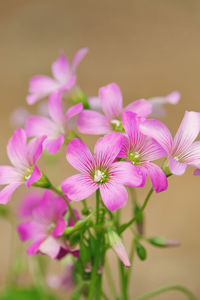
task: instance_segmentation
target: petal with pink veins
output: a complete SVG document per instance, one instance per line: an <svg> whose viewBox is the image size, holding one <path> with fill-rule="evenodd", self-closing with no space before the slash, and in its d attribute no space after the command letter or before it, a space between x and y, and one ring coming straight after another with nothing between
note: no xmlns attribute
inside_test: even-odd
<svg viewBox="0 0 200 300"><path fill-rule="evenodd" d="M143 167L146 171L146 173L149 177L152 183L154 191L157 193L159 193L167 189L168 187L168 183L167 178L163 171L162 171L160 167L155 164L152 163L148 163Z"/></svg>
<svg viewBox="0 0 200 300"><path fill-rule="evenodd" d="M100 186L100 190L101 196L105 206L111 211L113 211L122 208L126 203L128 199L128 194L124 186L114 181L112 181L109 182Z"/></svg>
<svg viewBox="0 0 200 300"><path fill-rule="evenodd" d="M110 119L117 118L121 116L122 110L122 96L121 91L118 85L114 83L112 83L99 89L99 96L102 108L106 116Z"/></svg>
<svg viewBox="0 0 200 300"><path fill-rule="evenodd" d="M27 149L27 159L28 161L30 166L33 166L37 162L41 155L43 151L43 143L46 138L46 136L40 136L42 137L32 139L29 143Z"/></svg>
<svg viewBox="0 0 200 300"><path fill-rule="evenodd" d="M92 181L92 180L89 176L89 175L82 174L78 174L68 178L62 182L61 187L65 195L67 195L71 200L75 201L79 201L89 197L91 195L98 189L98 185Z"/></svg>
<svg viewBox="0 0 200 300"><path fill-rule="evenodd" d="M89 110L83 110L78 117L78 123L77 121L78 126L78 130L82 133L89 134L93 134L98 135L107 134L112 132L112 128L110 123L108 119L102 114L101 113Z"/></svg>
<svg viewBox="0 0 200 300"><path fill-rule="evenodd" d="M125 107L124 111L130 111L137 114L138 115L142 117L146 117L151 114L152 110L152 105L148 101L144 99L140 99L140 100L135 101L130 104L129 105Z"/></svg>
<svg viewBox="0 0 200 300"><path fill-rule="evenodd" d="M0 185L4 185L12 183L21 182L23 182L23 175L18 170L13 167L9 166L0 166Z"/></svg>
<svg viewBox="0 0 200 300"><path fill-rule="evenodd" d="M172 173L179 176L184 174L187 166L187 164L182 163L176 160L171 156L170 157L169 164L171 173Z"/></svg>
<svg viewBox="0 0 200 300"><path fill-rule="evenodd" d="M64 136L65 135L61 134L60 135L58 138L54 139L48 138L50 139L46 139L44 144L45 148L50 154L54 154L59 151L64 142Z"/></svg>

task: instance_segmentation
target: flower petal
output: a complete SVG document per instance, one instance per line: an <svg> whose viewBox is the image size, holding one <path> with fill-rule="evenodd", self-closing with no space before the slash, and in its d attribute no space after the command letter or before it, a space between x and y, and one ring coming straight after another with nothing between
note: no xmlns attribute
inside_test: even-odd
<svg viewBox="0 0 200 300"><path fill-rule="evenodd" d="M117 182L121 183L119 184L124 184L129 186L138 187L142 185L144 180L143 175L134 165L128 162L117 162L113 163L110 169L112 176L111 174L111 179L116 181Z"/></svg>
<svg viewBox="0 0 200 300"><path fill-rule="evenodd" d="M122 112L122 96L121 91L117 84L113 83L112 83L99 89L99 96L102 108L106 116L110 119L120 117Z"/></svg>
<svg viewBox="0 0 200 300"><path fill-rule="evenodd" d="M32 139L29 143L27 149L27 158L30 166L33 166L37 162L41 155L43 151L43 143L46 138L46 136L40 136L42 137Z"/></svg>
<svg viewBox="0 0 200 300"><path fill-rule="evenodd" d="M87 172L91 169L94 164L94 160L92 155L90 151L87 147L80 139L76 138L77 139L73 139L69 144L67 148L67 153L66 157L68 162L76 169L82 172Z"/></svg>
<svg viewBox="0 0 200 300"><path fill-rule="evenodd" d="M78 117L78 123L77 121L78 129L81 133L89 134L93 134L98 135L107 134L111 132L112 130L111 126L107 118L102 114L101 113L89 110L83 110Z"/></svg>
<svg viewBox="0 0 200 300"><path fill-rule="evenodd" d="M39 250L43 253L49 255L52 259L56 258L56 257L58 254L60 250L61 244L58 239L56 239L51 236L50 236L42 242L39 247Z"/></svg>
<svg viewBox="0 0 200 300"><path fill-rule="evenodd" d="M107 208L112 211L122 208L126 203L128 199L128 194L124 186L118 183L113 181L105 184L102 184L100 187L100 191L102 199L102 200Z"/></svg>
<svg viewBox="0 0 200 300"><path fill-rule="evenodd" d="M88 48L83 48L78 51L77 52L74 57L72 64L72 72L75 72L77 67L82 60L84 58L88 51Z"/></svg>
<svg viewBox="0 0 200 300"><path fill-rule="evenodd" d="M153 186L154 191L157 193L161 192L167 189L168 187L168 183L167 178L163 171L162 171L160 167L152 163L148 163L142 168L145 168L146 172L147 175L149 176Z"/></svg>
<svg viewBox="0 0 200 300"><path fill-rule="evenodd" d="M61 83L66 83L71 74L70 66L68 61L66 57L62 52L59 57L52 65L52 71L53 75L57 81L58 80Z"/></svg>
<svg viewBox="0 0 200 300"><path fill-rule="evenodd" d="M68 120L77 115L80 114L80 113L83 109L83 104L81 103L79 103L69 108L66 113L66 119Z"/></svg>
<svg viewBox="0 0 200 300"><path fill-rule="evenodd" d="M45 148L50 154L54 154L59 151L64 142L64 135L62 134L56 139L48 139L46 140L44 146L45 144Z"/></svg>
<svg viewBox="0 0 200 300"><path fill-rule="evenodd" d="M24 176L18 170L10 166L0 166L0 185L11 184L9 183L23 182L22 176Z"/></svg>
<svg viewBox="0 0 200 300"><path fill-rule="evenodd" d="M140 129L142 133L156 140L163 148L168 154L171 152L172 146L172 137L170 132L168 128L161 122L157 120L153 119L148 119L150 120L145 120L144 122L140 124Z"/></svg>
<svg viewBox="0 0 200 300"><path fill-rule="evenodd" d="M175 136L173 146L173 153L176 153L176 155L179 155L185 152L191 145L198 135L200 130L200 113L195 112L191 111L191 112L186 111L184 117L178 130Z"/></svg>
<svg viewBox="0 0 200 300"><path fill-rule="evenodd" d="M63 114L62 102L61 97L62 99L62 93L60 92L56 92L58 93L54 93L49 97L48 104L49 113L51 117L54 121L56 123L61 124L61 125L65 123L66 119L64 113Z"/></svg>
<svg viewBox="0 0 200 300"><path fill-rule="evenodd" d="M65 195L74 201L79 201L84 199L88 197L92 194L98 189L98 185L93 182L90 177L84 174L78 174L68 178L62 182L61 187Z"/></svg>
<svg viewBox="0 0 200 300"><path fill-rule="evenodd" d="M8 157L12 163L16 168L23 169L28 166L27 155L26 143L27 139L25 131L21 128L20 128L16 130L13 135L10 139L7 146Z"/></svg>
<svg viewBox="0 0 200 300"><path fill-rule="evenodd" d="M166 101L171 104L177 104L179 101L181 96L179 92L178 91L174 91L172 92L166 96Z"/></svg>
<svg viewBox="0 0 200 300"><path fill-rule="evenodd" d="M129 105L125 107L124 111L130 111L137 114L138 115L142 117L146 117L151 114L152 110L152 105L148 101L144 99L140 99L140 100L135 101L130 104Z"/></svg>
<svg viewBox="0 0 200 300"><path fill-rule="evenodd" d="M43 227L40 223L33 221L28 221L23 223L19 225L18 224L17 230L19 234L20 239L24 242L25 242L32 239L39 238L45 238L46 234Z"/></svg>
<svg viewBox="0 0 200 300"><path fill-rule="evenodd" d="M66 220L62 217L61 216L58 220L58 221L54 230L52 234L53 237L56 237L62 235L67 225L67 224Z"/></svg>
<svg viewBox="0 0 200 300"><path fill-rule="evenodd" d="M187 166L187 164L182 163L176 160L171 156L170 157L169 164L171 173L172 173L179 176L184 174Z"/></svg>
<svg viewBox="0 0 200 300"><path fill-rule="evenodd" d="M8 185L0 191L0 204L7 204L15 190L23 183L13 183L9 185Z"/></svg>
<svg viewBox="0 0 200 300"><path fill-rule="evenodd" d="M34 183L38 181L41 177L42 174L41 173L38 167L35 165L33 169L33 171L30 177L27 181L26 183L27 187L29 187Z"/></svg>
<svg viewBox="0 0 200 300"><path fill-rule="evenodd" d="M99 97L95 96L91 97L88 97L88 102L91 109L95 111L102 111L102 109Z"/></svg>
<svg viewBox="0 0 200 300"><path fill-rule="evenodd" d="M36 137L46 135L49 137L51 137L56 134L54 134L56 129L57 129L55 123L48 118L47 117L39 116L30 116L32 117L28 118L26 125L26 133L28 137Z"/></svg>
<svg viewBox="0 0 200 300"><path fill-rule="evenodd" d="M43 237L35 241L27 248L27 252L28 256L32 256L37 253L39 252L39 248L42 243L45 239L45 237Z"/></svg>
<svg viewBox="0 0 200 300"><path fill-rule="evenodd" d="M198 142L195 142L186 150L181 158L181 162L192 165L196 166L200 165L200 141L196 141Z"/></svg>
<svg viewBox="0 0 200 300"><path fill-rule="evenodd" d="M95 155L95 161L98 167L99 166L105 166L110 164L115 160L119 153L122 147L122 134L117 132L115 133L109 134L99 139L96 144L95 147L94 151Z"/></svg>
<svg viewBox="0 0 200 300"><path fill-rule="evenodd" d="M166 151L154 140L151 140L146 143L144 148L142 152L142 160L147 161L153 161L161 158L167 155Z"/></svg>

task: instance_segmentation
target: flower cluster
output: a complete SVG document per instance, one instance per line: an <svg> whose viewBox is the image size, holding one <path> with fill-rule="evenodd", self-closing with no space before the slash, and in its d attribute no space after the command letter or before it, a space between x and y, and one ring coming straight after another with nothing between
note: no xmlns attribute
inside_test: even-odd
<svg viewBox="0 0 200 300"><path fill-rule="evenodd" d="M5 204L9 201L13 193L21 184L25 184L28 188L32 186L46 189L43 194L28 194L22 204L19 215L22 222L18 227L19 235L22 241L33 241L27 250L28 255L39 254L46 254L53 258L60 258L70 253L81 259L85 271L89 261L92 266L95 254L90 243L96 243L95 247L100 247L99 240L106 246L106 238L96 229L96 239L92 240L93 236L88 228L98 225L102 228L103 233L107 232L109 246L113 248L125 266L130 267L130 262L119 235L127 226L137 220L136 216L124 227L117 224L113 214L127 203L128 197L126 186L136 188L143 187L146 183L146 178L149 177L152 184L152 188L157 194L168 189L168 175L181 175L185 172L187 165L195 168L195 175L200 175L200 141L195 141L200 131L200 112L186 111L178 131L173 139L169 130L161 121L151 118L157 115L161 117L164 113L163 105L167 103L177 104L181 95L175 91L164 97L158 97L137 100L124 107L120 88L115 82L100 88L98 97L86 97L77 85L76 74L76 68L87 52L86 48L77 51L71 66L63 52L52 65L53 79L44 75L34 76L30 81L29 94L27 98L28 104L33 104L42 99L48 97L48 104L44 115L31 115L22 111L22 119L26 114L26 121L24 127L16 130L8 143L7 150L8 156L13 166L0 166L0 185L6 185L0 192L0 203ZM67 146L66 153L66 159L79 173L62 180L58 188L53 185L46 175L38 167L38 161L45 150L52 155L60 151ZM84 134L101 135L96 142L93 154L83 141ZM72 208L73 201L83 201L84 206L83 215L80 220L80 214ZM86 199L96 192L97 196L96 209L87 207ZM138 253L144 250L138 241ZM16 116L19 119L20 110ZM111 217L106 219L105 214ZM142 259L146 256L142 253Z"/></svg>

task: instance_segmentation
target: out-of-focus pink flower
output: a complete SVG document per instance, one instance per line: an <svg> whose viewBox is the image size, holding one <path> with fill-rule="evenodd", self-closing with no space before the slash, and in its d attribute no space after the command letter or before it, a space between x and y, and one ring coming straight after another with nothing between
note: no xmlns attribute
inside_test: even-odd
<svg viewBox="0 0 200 300"><path fill-rule="evenodd" d="M28 137L37 137L43 135L48 136L44 142L44 146L47 151L51 154L57 153L64 142L66 132L69 120L76 115L80 113L83 107L82 102L69 108L65 115L62 108L61 92L58 92L51 95L49 99L48 106L50 118L42 116L32 116L27 120L26 127L26 132Z"/></svg>
<svg viewBox="0 0 200 300"><path fill-rule="evenodd" d="M120 208L125 205L128 198L127 192L124 185L139 187L142 182L142 176L134 169L131 166L128 162L116 162L116 159L122 147L122 134L118 133L113 133L99 139L95 145L94 156L93 156L88 148L79 139L75 139L70 142L67 149L67 159L69 163L81 173L67 178L61 185L63 191L71 200L78 201L85 199L92 194L99 188L103 202L109 210L115 210Z"/></svg>
<svg viewBox="0 0 200 300"><path fill-rule="evenodd" d="M18 230L21 240L25 242L25 241L32 240L31 244L27 250L28 255L31 256L37 253L38 254L43 253L48 255L52 258L62 258L65 254L69 253L73 253L70 248L66 241L61 237L65 229L68 224L64 216L67 210L67 205L63 199L52 192L47 190L41 198L39 202L34 206L30 212L30 219L24 223L23 223L18 226ZM71 220L68 225L72 226Z"/></svg>
<svg viewBox="0 0 200 300"><path fill-rule="evenodd" d="M186 111L183 119L174 139L173 140L169 130L163 123L159 121L154 119L150 119L143 122L140 127L141 131L148 136L154 138L162 147L165 150L169 160L169 165L171 173L177 175L181 175L185 172L187 165L194 166L200 165L200 141L194 142L198 135L200 130L200 113L196 112L190 112Z"/></svg>
<svg viewBox="0 0 200 300"><path fill-rule="evenodd" d="M17 212L19 217L19 218L23 219L27 219L32 218L32 212L35 206L37 206L38 203L41 199L41 194L35 191L32 191L27 194L26 194L21 202Z"/></svg>
<svg viewBox="0 0 200 300"><path fill-rule="evenodd" d="M166 176L159 166L151 162L156 160L166 155L166 153L160 145L156 141L150 140L144 135L139 131L140 120L137 115L131 112L124 112L122 116L122 120L124 129L127 136L128 137L124 136L124 141L122 149L120 153L119 152L119 157L124 158L130 162L132 168L138 170L143 176L143 182L142 186L144 185L146 180L146 176L149 176L151 180L154 189L157 193L167 189L168 185Z"/></svg>
<svg viewBox="0 0 200 300"><path fill-rule="evenodd" d="M23 129L20 128L15 131L13 135L9 141L7 146L7 150L8 156L14 167L10 166L0 166L0 185L5 185L7 186L0 191L0 204L6 204L17 187L24 183L29 187L35 182L41 178L41 174L36 164L43 151L43 143L46 137L42 136L39 138L32 139L27 145L27 137Z"/></svg>
<svg viewBox="0 0 200 300"><path fill-rule="evenodd" d="M76 82L76 78L75 74L77 67L88 51L87 47L78 51L75 55L71 67L65 55L62 52L59 57L52 65L52 73L54 78L42 75L35 76L31 78L29 85L29 90L30 94L27 96L27 100L28 104L33 104L43 98L48 96L53 93L59 91L63 92L67 92L71 90L75 86Z"/></svg>
<svg viewBox="0 0 200 300"><path fill-rule="evenodd" d="M19 107L15 109L12 113L10 119L11 125L15 127L24 127L24 126L26 122L26 121L30 115L30 114L26 108L22 107Z"/></svg>
<svg viewBox="0 0 200 300"><path fill-rule="evenodd" d="M121 91L117 84L112 83L104 87L100 88L99 93L99 98L102 109L104 113L104 115L96 111L88 110L83 110L80 114L78 118L78 128L80 132L88 134L94 134L98 135L111 133L112 131L122 132L123 128L121 118L123 111L131 111L135 113L144 118L145 118L151 113L152 109L152 105L147 101L143 99L133 102L124 108L123 109L122 96Z"/></svg>
<svg viewBox="0 0 200 300"><path fill-rule="evenodd" d="M174 105L178 103L180 99L181 96L179 92L178 91L174 91L172 92L166 96L154 97L148 99L148 100L152 105L152 111L151 116L154 117L163 117L166 115L166 111L164 107L164 105L168 103L168 104L172 104Z"/></svg>
<svg viewBox="0 0 200 300"><path fill-rule="evenodd" d="M69 262L65 268L64 272L62 274L56 275L49 275L47 278L47 282L49 286L50 287L54 289L61 289L69 291L69 289L72 289L75 285L75 283L73 277L74 268L74 264L73 262Z"/></svg>

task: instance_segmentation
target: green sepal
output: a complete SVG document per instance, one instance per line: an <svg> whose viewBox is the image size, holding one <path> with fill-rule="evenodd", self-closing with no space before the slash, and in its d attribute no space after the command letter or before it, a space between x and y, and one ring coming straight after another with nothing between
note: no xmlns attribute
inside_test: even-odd
<svg viewBox="0 0 200 300"><path fill-rule="evenodd" d="M166 238L161 236L156 236L158 237L152 237L147 239L148 242L155 246L160 247L167 247L167 240Z"/></svg>
<svg viewBox="0 0 200 300"><path fill-rule="evenodd" d="M145 260L147 256L147 253L145 248L137 241L136 244L136 251L138 256L141 260Z"/></svg>
<svg viewBox="0 0 200 300"><path fill-rule="evenodd" d="M42 175L40 179L36 182L31 185L35 187L46 188L50 188L52 187L51 183L47 177L43 172Z"/></svg>

